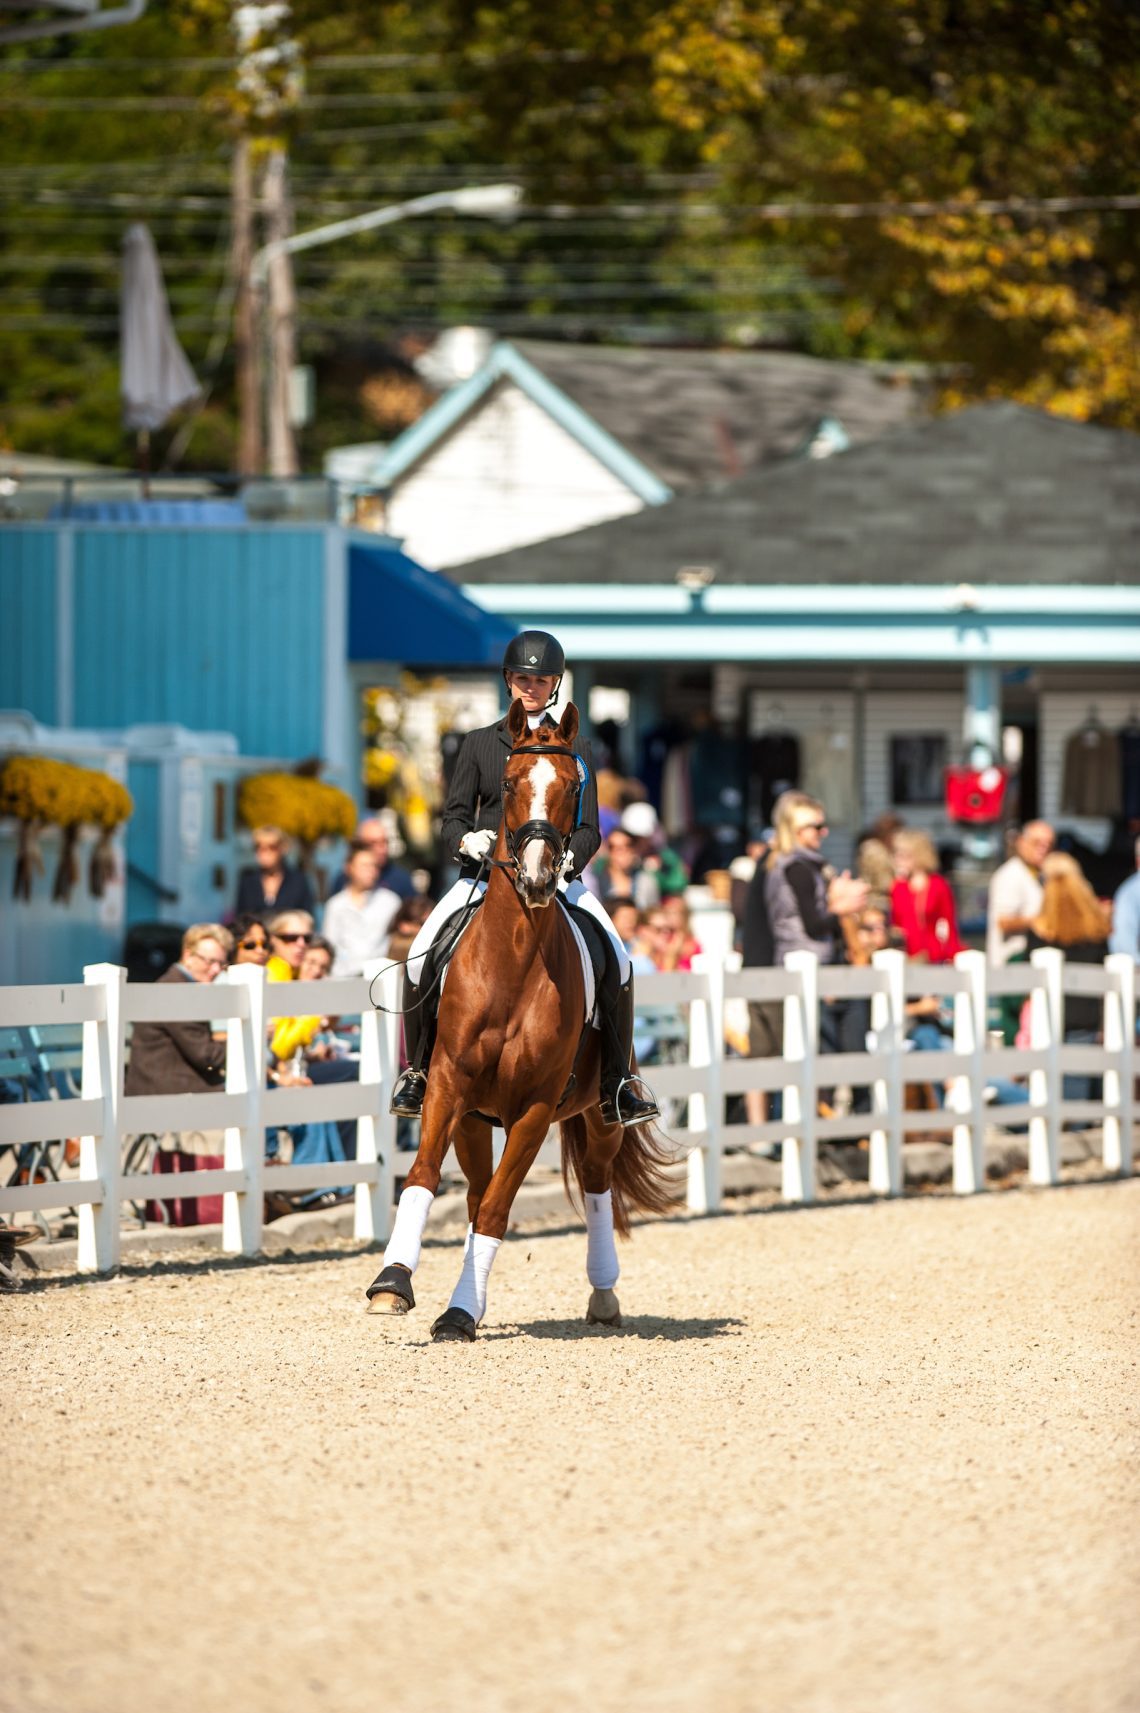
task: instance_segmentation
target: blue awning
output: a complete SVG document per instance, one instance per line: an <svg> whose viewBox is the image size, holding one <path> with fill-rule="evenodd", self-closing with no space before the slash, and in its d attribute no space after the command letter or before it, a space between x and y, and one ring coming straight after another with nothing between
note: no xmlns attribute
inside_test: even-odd
<svg viewBox="0 0 1140 1713"><path fill-rule="evenodd" d="M410 666L469 667L499 666L504 652L516 629L511 623L484 610L441 573L431 572L394 547L353 542L349 548L348 659L352 661L390 661Z"/></svg>

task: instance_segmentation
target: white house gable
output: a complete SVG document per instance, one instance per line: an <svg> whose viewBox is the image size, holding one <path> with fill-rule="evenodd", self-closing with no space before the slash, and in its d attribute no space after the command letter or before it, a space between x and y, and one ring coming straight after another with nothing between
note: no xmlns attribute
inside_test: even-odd
<svg viewBox="0 0 1140 1713"><path fill-rule="evenodd" d="M410 556L431 567L446 567L575 531L640 510L642 500L512 381L505 381L391 488L386 527L402 539Z"/></svg>

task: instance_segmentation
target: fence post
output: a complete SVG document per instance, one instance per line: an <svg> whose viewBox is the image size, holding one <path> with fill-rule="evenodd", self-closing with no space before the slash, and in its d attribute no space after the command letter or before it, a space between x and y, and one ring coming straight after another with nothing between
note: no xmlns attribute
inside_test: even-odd
<svg viewBox="0 0 1140 1713"><path fill-rule="evenodd" d="M1031 964L1045 973L1045 988L1033 990L1030 996L1031 1047L1048 1054L1046 1068L1030 1073L1031 1099L1034 1105L1045 1104L1045 1114L1029 1118L1029 1181L1040 1186L1058 1182L1061 1130L1060 1105L1062 1089L1059 1052L1063 1039L1063 986L1064 956L1056 948L1042 948L1031 953Z"/></svg>
<svg viewBox="0 0 1140 1713"><path fill-rule="evenodd" d="M1106 1050L1116 1056L1116 1065L1107 1071L1104 1078L1104 1102L1106 1109L1103 1138L1103 1162L1105 1169L1128 1177L1132 1171L1133 1144L1136 977L1136 965L1130 953L1112 953L1105 960L1105 969L1116 984L1106 997L1104 1019L1104 1043Z"/></svg>
<svg viewBox="0 0 1140 1713"><path fill-rule="evenodd" d="M388 1112L388 1100L398 1071L401 995L403 966L389 961L378 961L365 965L364 978L385 1010L380 1010L369 1000L361 1014L360 1083L375 1088L375 1110L357 1121L357 1161L379 1163L376 1183L355 1185L354 1237L367 1241L385 1241L390 1234L392 1211L397 1119Z"/></svg>
<svg viewBox="0 0 1140 1713"><path fill-rule="evenodd" d="M813 1203L816 1191L816 1137L817 1115L816 1073L819 1033L819 962L814 953L803 951L786 954L784 968L799 981L798 991L784 998L784 1058L798 1073L797 1081L784 1086L783 1115L796 1134L786 1134L782 1146L782 1197L789 1202Z"/></svg>
<svg viewBox="0 0 1140 1713"><path fill-rule="evenodd" d="M83 1021L82 1032L81 1097L103 1100L102 1134L80 1138L80 1177L99 1180L102 1193L100 1202L78 1207L78 1271L108 1273L119 1264L122 1163L120 1120L124 1055L123 989L127 971L110 963L84 966L85 985L104 987L106 1012L102 1021Z"/></svg>
<svg viewBox="0 0 1140 1713"><path fill-rule="evenodd" d="M693 959L693 970L707 976L709 998L692 1002L690 1009L689 1063L707 1069L707 1095L698 1093L690 1097L690 1123L692 1128L708 1130L705 1146L692 1149L688 1156L687 1205L692 1212L706 1213L718 1210L722 1200L722 1141L723 1119L722 1067L725 1048L724 1017L725 963L723 957L703 953Z"/></svg>
<svg viewBox="0 0 1140 1713"><path fill-rule="evenodd" d="M960 1118L953 1131L952 1187L956 1194L975 1193L985 1189L985 1086L984 1059L987 1037L987 967L985 953L971 950L959 953L954 960L956 968L967 975L969 988L954 995L954 1050L970 1058L968 1070L954 1079L950 1102Z"/></svg>
<svg viewBox="0 0 1140 1713"><path fill-rule="evenodd" d="M263 1236L265 1135L262 1113L266 1068L266 975L262 966L233 965L227 973L228 985L247 990L246 1016L228 1019L225 1091L246 1096L245 1122L225 1129L224 1167L244 1171L245 1184L242 1190L223 1193L223 1251L251 1255L259 1253Z"/></svg>
<svg viewBox="0 0 1140 1713"><path fill-rule="evenodd" d="M903 1187L903 1055L906 1029L905 1006L905 957L901 951L889 949L874 953L872 966L885 973L889 984L886 992L872 994L871 1025L876 1038L876 1052L886 1058L885 1075L872 1083L873 1111L883 1122L870 1132L869 1187L876 1194L899 1195Z"/></svg>

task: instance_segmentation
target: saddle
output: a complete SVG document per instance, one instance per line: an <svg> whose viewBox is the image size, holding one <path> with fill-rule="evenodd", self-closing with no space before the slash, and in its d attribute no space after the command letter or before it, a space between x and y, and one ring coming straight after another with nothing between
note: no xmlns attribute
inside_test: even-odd
<svg viewBox="0 0 1140 1713"><path fill-rule="evenodd" d="M461 937L472 920L482 901L481 895L471 899L447 922L425 955L419 983L420 993L430 994L437 988L441 990L444 975Z"/></svg>
<svg viewBox="0 0 1140 1713"><path fill-rule="evenodd" d="M559 895L559 902L581 932L589 954L594 975L596 1008L612 950L608 937L598 922L586 911L568 902L563 896Z"/></svg>
<svg viewBox="0 0 1140 1713"><path fill-rule="evenodd" d="M613 969L616 959L610 940L599 923L586 911L569 903L561 894L559 901L581 933L590 958L594 979L594 1014L601 1008L601 996L608 973L613 973L616 979L620 979L620 972ZM577 1087L577 1068L594 1022L594 1015L585 1018L568 1081L558 1103L559 1109Z"/></svg>

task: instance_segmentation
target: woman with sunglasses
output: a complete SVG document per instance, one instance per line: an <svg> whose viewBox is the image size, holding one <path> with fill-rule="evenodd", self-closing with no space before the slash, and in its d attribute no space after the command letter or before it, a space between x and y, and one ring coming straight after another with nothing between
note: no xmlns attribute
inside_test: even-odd
<svg viewBox="0 0 1140 1713"><path fill-rule="evenodd" d="M234 942L233 964L254 964L264 967L268 963L270 955L269 931L259 916L247 913L236 917L231 926Z"/></svg>
<svg viewBox="0 0 1140 1713"><path fill-rule="evenodd" d="M288 841L281 829L271 826L255 828L253 835L255 866L243 870L240 875L235 910L238 915L251 914L265 919L271 914L293 909L312 911L314 903L312 885L304 871L287 864Z"/></svg>
<svg viewBox="0 0 1140 1713"><path fill-rule="evenodd" d="M775 965L783 966L790 951L812 950L824 966L848 962L846 923L852 928L870 893L867 884L846 871L837 875L823 855L822 847L828 828L823 804L801 791L787 791L777 799L773 810L775 837L767 868L766 897L773 939ZM869 1002L862 1000L825 1000L820 1004L820 1040L822 1052L862 1052L869 1020ZM869 1089L854 1090L855 1111L870 1111Z"/></svg>
<svg viewBox="0 0 1140 1713"><path fill-rule="evenodd" d="M297 980L301 962L314 930L314 919L306 910L287 910L273 918L269 925L271 955L268 961L267 973L270 980L285 981Z"/></svg>

